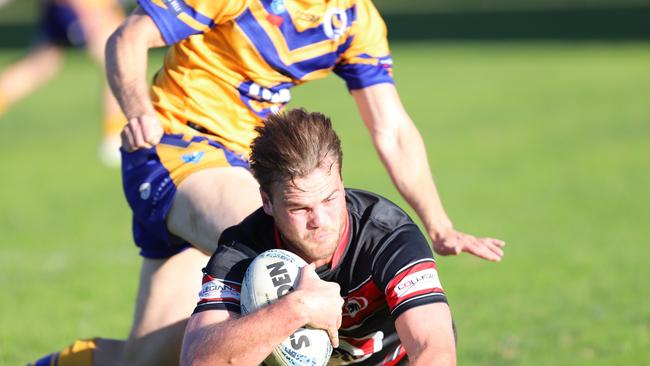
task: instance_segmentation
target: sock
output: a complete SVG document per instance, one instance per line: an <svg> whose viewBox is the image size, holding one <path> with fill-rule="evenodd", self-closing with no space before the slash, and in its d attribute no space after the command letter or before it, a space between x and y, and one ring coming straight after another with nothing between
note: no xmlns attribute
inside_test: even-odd
<svg viewBox="0 0 650 366"><path fill-rule="evenodd" d="M96 339L91 339L89 340L78 340L69 346L58 352L46 356L27 366L92 366L92 359L93 351L96 347Z"/></svg>

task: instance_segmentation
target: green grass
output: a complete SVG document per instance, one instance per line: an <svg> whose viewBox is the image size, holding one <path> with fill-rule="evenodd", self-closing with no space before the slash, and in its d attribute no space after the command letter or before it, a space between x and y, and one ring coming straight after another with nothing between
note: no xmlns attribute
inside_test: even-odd
<svg viewBox="0 0 650 366"><path fill-rule="evenodd" d="M475 234L507 239L507 254L501 264L490 264L468 256L439 259L440 271L458 328L459 365L650 365L650 271L645 263L650 256L650 193L650 107L650 44L474 43L394 44L395 76L403 101L427 142L430 160L445 205L457 228ZM82 54L71 53L65 71L57 80L15 107L1 119L0 158L3 167L0 204L0 364L17 365L69 343L74 338L95 336L126 337L132 314L139 258L130 238L130 214L121 192L119 171L102 168L94 154L99 137L100 74ZM295 89L293 105L323 111L332 117L343 140L345 155L344 177L347 186L371 189L403 204L379 162L342 82L333 77ZM0 67L19 55L13 51L0 54Z"/></svg>

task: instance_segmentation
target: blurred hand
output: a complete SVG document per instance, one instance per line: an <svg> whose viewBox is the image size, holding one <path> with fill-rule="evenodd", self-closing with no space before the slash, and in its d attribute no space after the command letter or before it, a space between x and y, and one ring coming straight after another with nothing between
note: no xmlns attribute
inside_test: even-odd
<svg viewBox="0 0 650 366"><path fill-rule="evenodd" d="M313 263L301 268L300 281L296 289L292 294L297 297L308 320L306 325L315 328L327 331L331 342L334 348L338 347L338 329L341 325L343 300L340 295L340 286L336 283L321 280L315 272L315 266Z"/></svg>
<svg viewBox="0 0 650 366"><path fill-rule="evenodd" d="M429 233L432 240L432 245L435 252L440 255L457 255L462 252L466 252L476 256L490 261L499 262L504 254L503 249L505 242L501 240L492 238L478 238L462 232L456 231L452 227L443 232Z"/></svg>
<svg viewBox="0 0 650 366"><path fill-rule="evenodd" d="M129 152L143 148L151 148L160 142L164 132L160 123L156 117L151 115L144 115L142 116L130 118L124 128L121 134L122 144L123 149Z"/></svg>

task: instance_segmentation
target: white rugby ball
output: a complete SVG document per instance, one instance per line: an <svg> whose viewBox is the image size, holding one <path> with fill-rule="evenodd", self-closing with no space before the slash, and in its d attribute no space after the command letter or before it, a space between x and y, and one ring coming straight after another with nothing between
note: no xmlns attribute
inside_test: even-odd
<svg viewBox="0 0 650 366"><path fill-rule="evenodd" d="M275 302L279 298L294 290L298 282L300 268L307 264L303 259L288 251L277 249L272 249L258 255L249 266L246 272L242 283L240 303L243 314L247 314ZM328 335L324 330L301 327L288 338L274 348L273 352L265 359L265 364L269 366L326 366L333 350Z"/></svg>

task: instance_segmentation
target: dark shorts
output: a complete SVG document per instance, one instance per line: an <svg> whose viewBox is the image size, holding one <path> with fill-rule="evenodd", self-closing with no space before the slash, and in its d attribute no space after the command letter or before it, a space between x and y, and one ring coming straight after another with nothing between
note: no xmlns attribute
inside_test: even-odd
<svg viewBox="0 0 650 366"><path fill-rule="evenodd" d="M36 38L36 42L44 42L62 46L68 46L79 47L84 46L86 42L86 38L80 24L77 14L73 11L71 7L58 5L50 1L46 1L42 4L41 17L39 24L39 29Z"/></svg>
<svg viewBox="0 0 650 366"><path fill-rule="evenodd" d="M248 162L244 157L229 150L219 143L201 136L172 135L166 134L158 145L149 149L142 149L131 152L122 151L122 168L123 188L128 202L133 212L133 234L136 245L140 248L140 254L144 257L157 259L170 257L189 247L189 243L167 231L166 217L172 205L178 185L189 175L200 170L217 167L241 167L248 168Z"/></svg>

